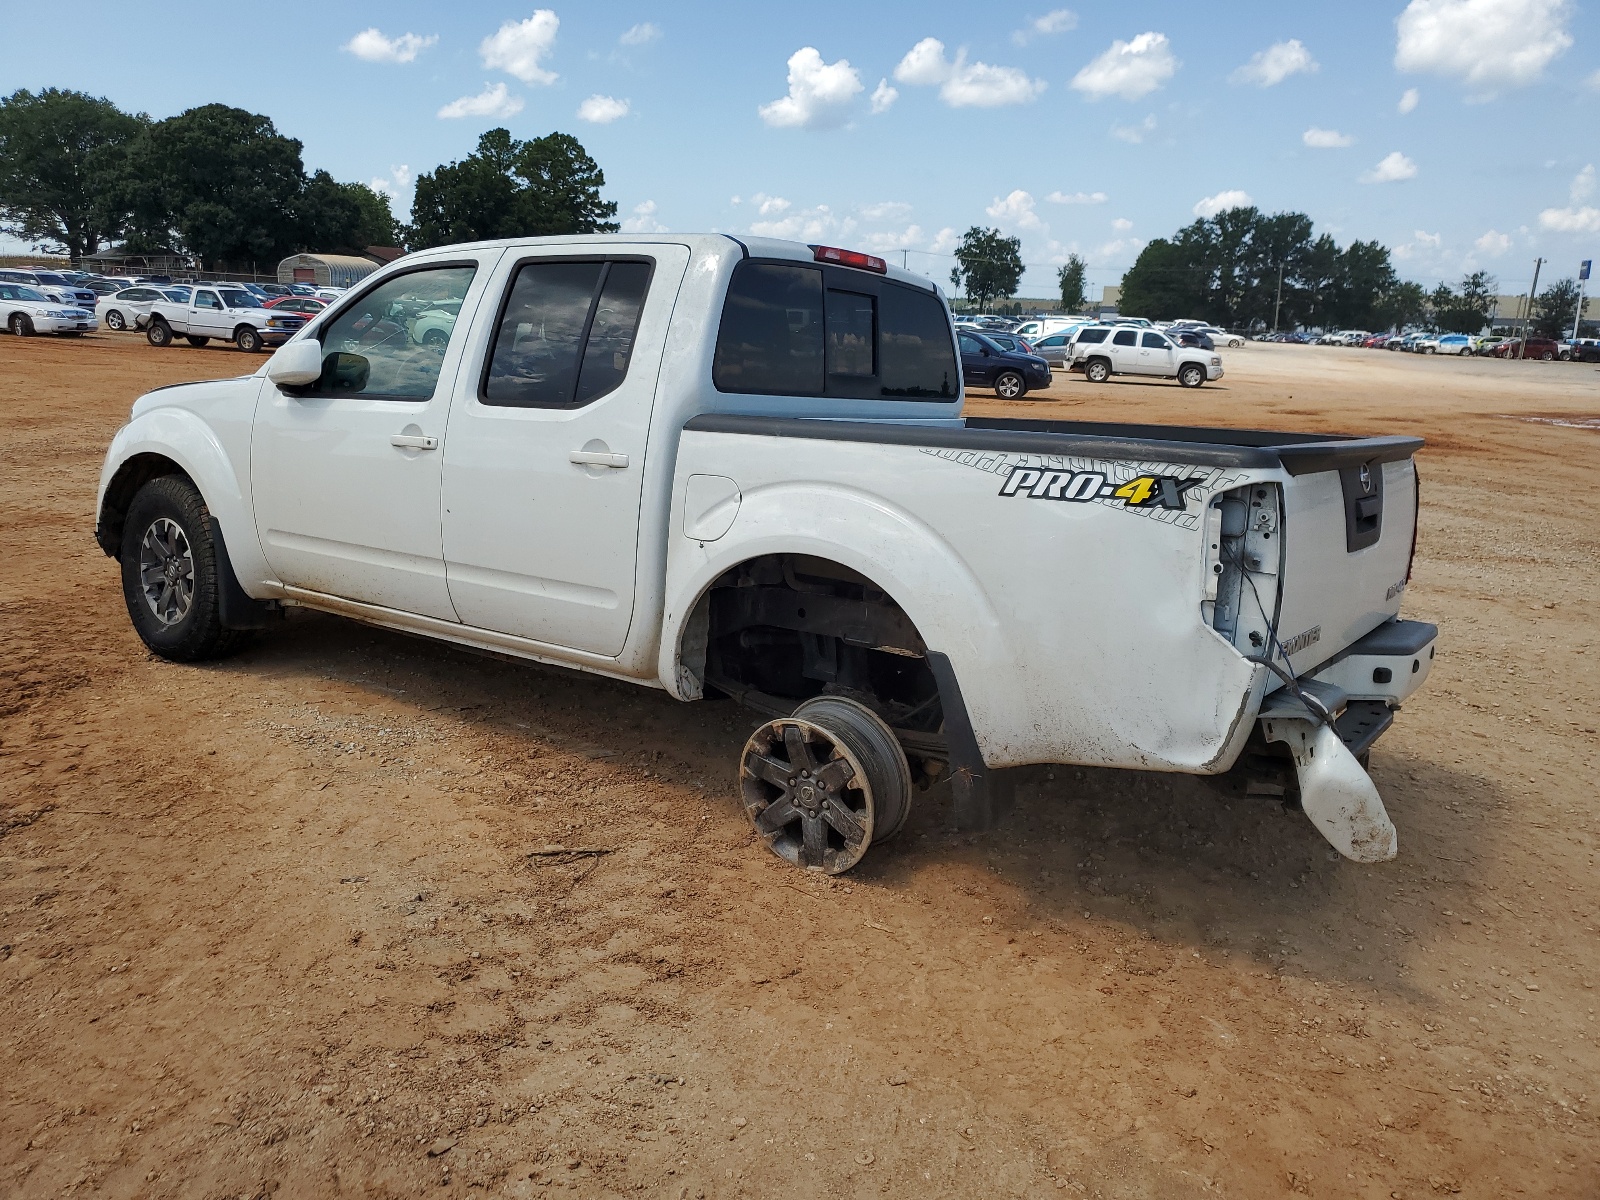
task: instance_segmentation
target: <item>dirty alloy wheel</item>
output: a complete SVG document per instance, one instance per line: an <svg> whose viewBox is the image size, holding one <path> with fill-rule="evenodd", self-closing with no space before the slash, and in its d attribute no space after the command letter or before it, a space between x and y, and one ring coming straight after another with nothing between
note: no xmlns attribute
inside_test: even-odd
<svg viewBox="0 0 1600 1200"><path fill-rule="evenodd" d="M1011 400L1020 398L1026 392L1026 384L1023 378L1019 373L1012 371L1005 371L998 376L994 385L997 395L1004 399Z"/></svg>
<svg viewBox="0 0 1600 1200"><path fill-rule="evenodd" d="M9 327L12 334L19 337L33 336L34 330L31 320L26 315L19 312L12 315L9 322Z"/></svg>
<svg viewBox="0 0 1600 1200"><path fill-rule="evenodd" d="M1099 383L1107 382L1111 374L1110 363L1103 359L1094 359L1085 365L1085 376L1090 382Z"/></svg>
<svg viewBox="0 0 1600 1200"><path fill-rule="evenodd" d="M163 347L170 346L173 342L173 334L169 325L163 319L157 318L151 321L147 328L146 333L149 344L156 347Z"/></svg>
<svg viewBox="0 0 1600 1200"><path fill-rule="evenodd" d="M234 341L240 351L252 353L260 351L263 344L260 334L252 327L241 327L236 333Z"/></svg>
<svg viewBox="0 0 1600 1200"><path fill-rule="evenodd" d="M124 331L127 327L127 321L119 309L110 309L106 315L106 326L113 331Z"/></svg>
<svg viewBox="0 0 1600 1200"><path fill-rule="evenodd" d="M745 746L740 765L741 799L757 833L772 852L793 865L830 874L844 873L859 862L873 841L881 815L893 822L901 821L910 791L910 772L904 754L887 725L864 706L847 702L801 717L778 718L756 729Z"/></svg>
<svg viewBox="0 0 1600 1200"><path fill-rule="evenodd" d="M1181 368L1178 374L1180 385L1186 388L1199 388L1205 381L1205 372L1200 366L1193 364L1188 364Z"/></svg>
<svg viewBox="0 0 1600 1200"><path fill-rule="evenodd" d="M875 809L872 842L877 846L895 837L903 828L911 812L913 793L911 772L898 741L889 725L863 703L840 696L823 695L804 702L792 714L795 718L810 721L826 728L863 727L870 730L879 750L868 748L862 752L870 758L876 753L886 757L891 768L904 763L903 774L892 768L875 788L873 797Z"/></svg>

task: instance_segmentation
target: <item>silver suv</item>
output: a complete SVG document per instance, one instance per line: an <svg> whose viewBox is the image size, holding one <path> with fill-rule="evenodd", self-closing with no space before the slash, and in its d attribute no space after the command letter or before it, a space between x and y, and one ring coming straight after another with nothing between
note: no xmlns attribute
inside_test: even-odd
<svg viewBox="0 0 1600 1200"><path fill-rule="evenodd" d="M92 311L96 305L97 296L93 290L76 286L55 272L17 268L0 268L0 282L16 283L31 287L41 292L54 302L82 307Z"/></svg>

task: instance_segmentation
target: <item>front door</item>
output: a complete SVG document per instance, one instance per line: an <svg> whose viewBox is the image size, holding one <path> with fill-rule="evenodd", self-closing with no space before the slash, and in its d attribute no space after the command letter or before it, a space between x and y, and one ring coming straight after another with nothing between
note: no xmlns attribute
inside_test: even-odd
<svg viewBox="0 0 1600 1200"><path fill-rule="evenodd" d="M469 370L458 379L444 466L444 546L451 599L463 623L607 657L621 653L633 616L641 493L647 467L645 456L658 371L675 298L689 260L686 246L617 244L589 253L555 252L506 258L493 286L500 314ZM670 448L656 469L671 472Z"/></svg>
<svg viewBox="0 0 1600 1200"><path fill-rule="evenodd" d="M319 331L325 357L322 379L307 388L282 389L267 381L258 404L251 453L252 484L259 536L266 557L283 584L420 615L456 621L445 580L440 506L443 449L452 382L462 359L463 334L501 251L491 249L393 275L349 303ZM417 315L442 302L463 302L461 324L443 344L425 344L413 334Z"/></svg>
<svg viewBox="0 0 1600 1200"><path fill-rule="evenodd" d="M196 289L192 298L188 323L190 336L217 337L227 336L222 329L228 316L218 293L209 289Z"/></svg>
<svg viewBox="0 0 1600 1200"><path fill-rule="evenodd" d="M1174 353L1171 342L1159 332L1147 331L1140 335L1138 373L1166 377L1175 374Z"/></svg>
<svg viewBox="0 0 1600 1200"><path fill-rule="evenodd" d="M958 337L962 365L963 381L967 386L989 386L993 383L995 371L995 359L986 345L975 337L962 332Z"/></svg>

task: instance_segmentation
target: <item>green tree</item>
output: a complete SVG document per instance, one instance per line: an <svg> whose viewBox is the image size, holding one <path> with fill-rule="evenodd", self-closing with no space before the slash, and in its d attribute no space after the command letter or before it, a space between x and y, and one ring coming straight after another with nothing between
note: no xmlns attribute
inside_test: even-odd
<svg viewBox="0 0 1600 1200"><path fill-rule="evenodd" d="M301 142L279 135L269 117L213 103L192 109L151 126L131 152L127 187L138 233L147 241L174 241L207 262L237 264L274 262L301 244L300 202L307 183L301 159Z"/></svg>
<svg viewBox="0 0 1600 1200"><path fill-rule="evenodd" d="M1158 320L1171 320L1203 313L1206 306L1206 267L1181 233L1173 240L1158 238L1146 244L1134 264L1123 276L1118 307L1121 312L1141 315Z"/></svg>
<svg viewBox="0 0 1600 1200"><path fill-rule="evenodd" d="M22 88L0 101L0 230L28 241L40 241L63 248L73 259L97 251L103 242L120 234L126 222L118 184L130 144L138 137L148 118L125 114L107 99L51 88L34 94Z"/></svg>
<svg viewBox="0 0 1600 1200"><path fill-rule="evenodd" d="M1023 272L1019 237L1004 238L997 229L984 229L974 226L967 231L955 252L965 291L981 312L995 299L1009 297L1015 293Z"/></svg>
<svg viewBox="0 0 1600 1200"><path fill-rule="evenodd" d="M496 128L481 135L476 151L459 161L418 177L408 240L412 248L494 238L616 231L616 204L599 198L605 179L602 171L577 140L568 134L554 133L525 142L514 140L506 129Z"/></svg>
<svg viewBox="0 0 1600 1200"><path fill-rule="evenodd" d="M1412 281L1397 281L1379 297L1374 306L1374 318L1372 324L1375 329L1392 329L1399 332L1409 325L1420 324L1428 315L1429 302L1428 295L1420 284Z"/></svg>
<svg viewBox="0 0 1600 1200"><path fill-rule="evenodd" d="M1086 262L1078 255L1074 253L1069 255L1067 262L1058 269L1058 283L1063 311L1070 313L1078 312L1086 307Z"/></svg>
<svg viewBox="0 0 1600 1200"><path fill-rule="evenodd" d="M1533 335L1551 338L1563 338L1571 333L1580 293L1579 285L1576 280L1569 278L1555 283L1537 296L1533 305L1531 326Z"/></svg>
<svg viewBox="0 0 1600 1200"><path fill-rule="evenodd" d="M336 182L327 171L319 170L307 181L297 206L300 218L299 243L310 250L355 254L360 254L369 246L393 246L399 244L398 226L386 199L365 184Z"/></svg>
<svg viewBox="0 0 1600 1200"><path fill-rule="evenodd" d="M1476 334L1489 323L1496 296L1497 283L1487 272L1479 271L1465 277L1458 293L1442 281L1429 297L1432 309L1432 324L1442 332Z"/></svg>

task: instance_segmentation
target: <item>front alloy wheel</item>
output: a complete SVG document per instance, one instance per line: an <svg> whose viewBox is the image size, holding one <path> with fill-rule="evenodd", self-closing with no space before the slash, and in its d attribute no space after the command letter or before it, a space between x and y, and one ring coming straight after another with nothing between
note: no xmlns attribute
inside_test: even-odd
<svg viewBox="0 0 1600 1200"><path fill-rule="evenodd" d="M1019 373L1012 371L1005 371L997 379L995 385L995 391L1001 398L1009 400L1017 399L1023 395L1026 389L1025 381Z"/></svg>
<svg viewBox="0 0 1600 1200"><path fill-rule="evenodd" d="M1181 368L1178 374L1180 385L1186 388L1197 388L1205 382L1205 371L1196 364L1188 364Z"/></svg>
<svg viewBox="0 0 1600 1200"><path fill-rule="evenodd" d="M140 543L139 570L142 597L151 614L166 627L176 625L186 617L194 604L195 566L193 550L183 529L169 517L159 517L148 527Z"/></svg>

